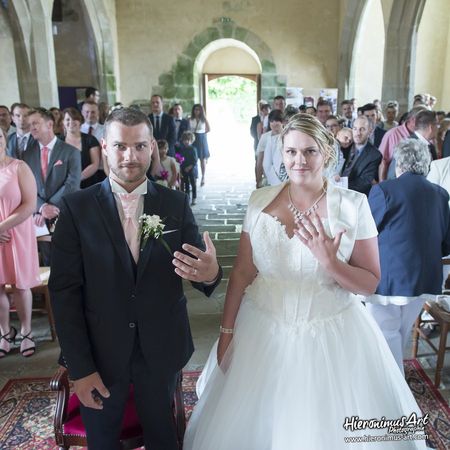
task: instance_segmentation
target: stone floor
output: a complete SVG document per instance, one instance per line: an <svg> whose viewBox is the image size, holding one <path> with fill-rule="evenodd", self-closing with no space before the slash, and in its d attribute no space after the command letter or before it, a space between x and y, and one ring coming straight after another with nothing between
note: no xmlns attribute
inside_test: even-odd
<svg viewBox="0 0 450 450"><path fill-rule="evenodd" d="M193 209L201 231L208 230L216 246L218 258L224 270L224 279L209 300L186 283L189 313L196 349L187 366L188 370L200 369L205 362L213 343L217 337L228 277L236 254L239 236L249 196L254 186L253 179L253 154L243 155L234 154L234 158L241 158L241 164L230 166L225 155L212 159L208 165L207 184L199 189L197 205ZM37 353L32 358L23 358L16 349L8 356L0 360L0 388L11 378L23 377L52 376L57 366L57 359L59 351L58 344L49 340L50 335L46 315L34 315L33 326L38 345ZM441 392L448 401L450 397L450 355L446 360L441 387ZM434 376L435 357L420 358L421 363L432 380ZM420 352L429 351L421 343ZM433 340L437 342L437 332ZM410 348L405 355L410 356Z"/></svg>

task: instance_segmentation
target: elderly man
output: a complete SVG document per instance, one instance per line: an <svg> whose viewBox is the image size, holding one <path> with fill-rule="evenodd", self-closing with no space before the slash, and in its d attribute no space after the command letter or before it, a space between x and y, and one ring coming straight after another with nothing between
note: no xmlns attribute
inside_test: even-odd
<svg viewBox="0 0 450 450"><path fill-rule="evenodd" d="M145 113L129 108L112 111L105 124L105 136L102 146L110 167L110 177L102 182L65 198L53 239L54 247L49 285L57 331L64 361L74 382L74 389L82 403L81 412L90 450L118 450L122 419L130 384L134 385L136 407L143 430L146 448L157 450L178 450L172 412L172 403L177 375L190 358L193 350L182 280L190 280L195 287L209 296L220 281L222 273L216 259L214 246L207 233L203 244L186 195L163 187L148 180L146 174L150 164L153 137L151 125ZM141 233L138 222L144 216ZM162 237L156 235L163 228Z"/></svg>
<svg viewBox="0 0 450 450"><path fill-rule="evenodd" d="M378 168L381 161L382 157L378 149L369 142L369 137L373 128L372 122L366 116L361 116L354 120L353 129L353 145L349 152L348 157L342 169L341 174L342 177L348 177L348 188L368 195L372 186L378 179Z"/></svg>
<svg viewBox="0 0 450 450"><path fill-rule="evenodd" d="M379 325L400 368L403 372L403 351L410 337L412 327L426 299L442 292L442 257L450 253L450 224L449 195L444 189L426 180L431 159L428 147L424 142L416 139L405 139L398 144L394 152L396 164L397 178L383 182L373 187L369 196L369 204L379 232L378 241L381 269L381 279L375 294L368 298L366 305Z"/></svg>

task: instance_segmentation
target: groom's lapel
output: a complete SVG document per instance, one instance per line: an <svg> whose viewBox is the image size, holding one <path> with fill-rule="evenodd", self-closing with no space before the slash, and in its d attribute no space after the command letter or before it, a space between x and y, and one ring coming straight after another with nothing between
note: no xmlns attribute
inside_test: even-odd
<svg viewBox="0 0 450 450"><path fill-rule="evenodd" d="M160 208L161 204L161 195L149 180L147 183L147 193L144 198L144 205L143 214L152 215L159 215ZM141 246L137 268L137 282L138 282L143 273L146 266L148 262L155 240L151 238L148 238L144 246L141 238Z"/></svg>
<svg viewBox="0 0 450 450"><path fill-rule="evenodd" d="M99 191L97 195L97 199L99 206L100 215L104 223L104 226L111 239L112 243L115 247L121 261L130 277L134 278L131 264L129 251L120 219L113 193L112 194L109 178L106 178L102 183Z"/></svg>

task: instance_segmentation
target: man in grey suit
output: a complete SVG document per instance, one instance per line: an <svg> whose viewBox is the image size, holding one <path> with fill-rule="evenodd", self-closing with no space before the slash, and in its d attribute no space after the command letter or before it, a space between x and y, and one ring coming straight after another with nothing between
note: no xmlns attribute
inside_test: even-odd
<svg viewBox="0 0 450 450"><path fill-rule="evenodd" d="M12 109L12 119L16 127L16 131L9 136L7 146L7 155L17 159L23 159L23 153L29 149L34 145L35 141L30 132L30 126L28 114L30 110L29 106L23 103L15 103Z"/></svg>
<svg viewBox="0 0 450 450"><path fill-rule="evenodd" d="M53 117L50 112L42 108L38 108L29 112L29 117L31 134L35 140L34 145L23 154L23 159L30 167L35 177L38 190L36 211L34 215L35 224L41 226L45 223L49 226L53 225L59 214L59 208L61 204L61 200L64 195L78 190L80 186L81 168L81 154L78 149L58 139L53 132ZM49 243L41 242L40 247L44 265L49 265L50 249Z"/></svg>

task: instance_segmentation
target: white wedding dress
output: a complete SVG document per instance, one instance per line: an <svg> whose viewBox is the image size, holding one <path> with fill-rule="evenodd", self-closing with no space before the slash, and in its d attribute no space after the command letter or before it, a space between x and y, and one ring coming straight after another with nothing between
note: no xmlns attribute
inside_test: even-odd
<svg viewBox="0 0 450 450"><path fill-rule="evenodd" d="M333 450L426 449L424 440L346 443L343 438L363 436L384 436L388 430L367 429L356 431L344 430L345 417L357 416L361 419L397 419L415 412L421 417L421 412L391 353L381 332L358 298L340 287L320 266L309 250L295 237L289 238L283 225L275 218L263 212L258 215L250 235L258 275L246 291L236 320L233 340L221 366L217 366L216 344L212 350L198 385L201 396L189 421L183 450ZM323 221L330 234L328 220Z"/></svg>

